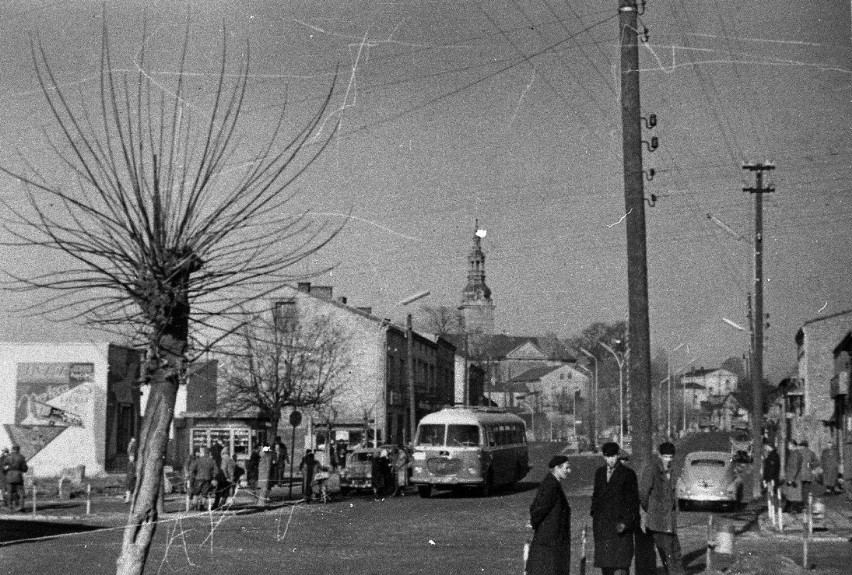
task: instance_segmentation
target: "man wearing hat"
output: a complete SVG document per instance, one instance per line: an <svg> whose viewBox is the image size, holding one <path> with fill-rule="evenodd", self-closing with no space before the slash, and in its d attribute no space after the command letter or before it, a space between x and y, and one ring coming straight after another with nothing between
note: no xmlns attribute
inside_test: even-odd
<svg viewBox="0 0 852 575"><path fill-rule="evenodd" d="M590 513L593 521L593 534L595 546L594 566L599 567L604 575L624 575L629 571L634 552L634 541L633 534L639 523L639 502L637 477L634 471L623 464L619 459L620 446L614 442L607 442L602 447L605 464L596 470Z"/></svg>
<svg viewBox="0 0 852 575"><path fill-rule="evenodd" d="M570 571L571 513L569 504L560 483L570 472L570 465L567 457L563 455L554 455L548 464L550 471L540 483L537 494L530 507L530 524L534 530L534 534L526 564L526 575L568 575Z"/></svg>
<svg viewBox="0 0 852 575"><path fill-rule="evenodd" d="M664 442L658 447L659 457L657 461L647 466L643 471L639 486L639 494L643 516L643 530L650 533L668 575L683 575L684 571L680 544L677 533L677 501L675 487L676 480L673 476L672 463L676 448L671 442Z"/></svg>

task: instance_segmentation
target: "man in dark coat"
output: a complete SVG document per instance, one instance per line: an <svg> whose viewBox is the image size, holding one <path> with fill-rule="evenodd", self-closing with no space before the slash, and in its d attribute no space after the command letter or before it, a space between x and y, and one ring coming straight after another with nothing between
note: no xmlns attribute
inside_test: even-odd
<svg viewBox="0 0 852 575"><path fill-rule="evenodd" d="M306 449L305 454L299 465L299 469L302 474L303 497L304 497L307 504L313 499L313 482L317 464L314 453L311 449Z"/></svg>
<svg viewBox="0 0 852 575"><path fill-rule="evenodd" d="M535 532L530 546L526 566L526 575L570 575L571 512L569 504L560 483L571 472L568 458L562 455L555 455L548 464L550 471L540 483L537 494L530 507L530 523Z"/></svg>
<svg viewBox="0 0 852 575"><path fill-rule="evenodd" d="M675 446L669 442L664 442L658 447L659 456L657 461L647 466L643 471L639 486L639 495L641 507L644 512L643 530L651 534L667 575L685 575L681 548L677 532L677 501L675 487L676 480L671 466L675 453Z"/></svg>
<svg viewBox="0 0 852 575"><path fill-rule="evenodd" d="M11 449L11 453L6 456L3 466L10 495L10 506L13 511L22 511L24 507L25 496L24 483L24 475L28 470L28 466L24 457L20 452L20 445L14 444Z"/></svg>
<svg viewBox="0 0 852 575"><path fill-rule="evenodd" d="M596 470L590 513L593 519L593 533L595 544L594 566L600 568L605 575L625 574L629 571L634 552L634 541L633 534L639 523L639 501L637 477L634 471L623 464L619 459L620 448L616 442L608 442L601 447L606 464Z"/></svg>
<svg viewBox="0 0 852 575"><path fill-rule="evenodd" d="M777 491L779 487L780 469L780 458L778 452L770 442L764 442L764 452L762 476L763 485L766 490L770 489L770 485L774 485L774 491Z"/></svg>
<svg viewBox="0 0 852 575"><path fill-rule="evenodd" d="M200 509L205 503L212 507L213 501L207 501L215 495L215 490L218 484L219 468L216 462L210 454L210 449L206 446L202 445L199 449L199 455L191 464L189 471L189 477L192 482L196 504Z"/></svg>

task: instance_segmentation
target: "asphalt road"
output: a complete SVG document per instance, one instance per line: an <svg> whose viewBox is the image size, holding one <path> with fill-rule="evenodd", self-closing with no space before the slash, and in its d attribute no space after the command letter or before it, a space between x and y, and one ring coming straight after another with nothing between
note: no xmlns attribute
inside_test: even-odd
<svg viewBox="0 0 852 575"><path fill-rule="evenodd" d="M560 446L535 446L532 451L533 470L522 483L484 499L472 493L452 494L444 491L429 499L421 499L412 491L408 496L377 501L367 495L339 499L327 504L283 506L275 510L241 515L202 514L190 517L170 512L158 530L145 573L194 573L230 575L272 573L368 575L390 573L400 574L457 575L477 573L516 575L522 573L522 548L532 533L528 527L528 507L539 479L546 473L545 462ZM70 526L53 526L53 531L40 533L43 539L13 543L0 548L0 573L63 575L74 573L93 575L113 573L121 538L121 527L83 531ZM590 524L588 514L592 475L602 457L572 456L573 472L565 484L572 508L574 531L572 573L579 573L580 538L583 524ZM682 538L691 573L703 570L704 544L708 512L681 513ZM749 514L714 513L717 521L729 521L740 531L749 521ZM0 523L0 538L6 529L27 529L18 524ZM45 526L34 523L32 536ZM593 550L589 536L590 563Z"/></svg>

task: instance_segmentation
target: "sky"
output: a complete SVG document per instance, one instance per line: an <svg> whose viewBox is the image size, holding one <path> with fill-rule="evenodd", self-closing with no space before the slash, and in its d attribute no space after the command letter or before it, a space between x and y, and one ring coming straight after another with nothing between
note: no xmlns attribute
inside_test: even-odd
<svg viewBox="0 0 852 575"><path fill-rule="evenodd" d="M106 21L116 65L133 73L143 43L148 53L146 72L168 91L188 18L191 37L187 65L194 83L186 111L200 114L209 107L224 37L231 71L249 56L250 76L241 140L246 155L276 120L286 99L288 120L296 125L314 111L332 85L334 93L322 130L340 129L321 159L298 181L297 209L310 209L315 220L345 227L330 245L295 272L310 274L334 264L334 270L311 280L399 322L409 310L398 303L410 294L431 290L418 304L458 306L476 223L488 232L483 244L498 331L518 335L552 333L570 337L594 321L618 321L628 315L618 71L617 0L468 1L464 0L190 1L107 2ZM777 165L768 182L776 189L765 197L765 308L768 318L765 371L776 382L795 366L795 332L808 319L852 308L849 217L852 213L852 46L849 2L760 0L748 2L662 0L649 2L640 23L649 36L640 49L642 115L656 114L659 149L644 153L644 167L656 170L645 191L657 200L647 211L651 350L682 346L672 361L708 367L747 351L748 337L722 320L746 326L746 295L752 288L753 197L741 189L755 184L741 164L768 161ZM60 84L84 104L96 93L103 15L101 1L7 1L0 5L0 164L20 169L25 159L47 173L62 173L46 143L56 132L34 74L29 39L39 38ZM19 313L44 295L0 291L2 341L79 340L100 334ZM0 249L4 269L16 272L54 268L63 262L8 246ZM14 206L24 198L19 183L0 178L0 194ZM709 221L708 213L727 225L734 235Z"/></svg>

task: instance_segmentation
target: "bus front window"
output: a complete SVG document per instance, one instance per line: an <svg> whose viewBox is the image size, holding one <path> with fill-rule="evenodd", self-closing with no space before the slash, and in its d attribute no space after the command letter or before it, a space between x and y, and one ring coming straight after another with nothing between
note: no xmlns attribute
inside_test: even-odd
<svg viewBox="0 0 852 575"><path fill-rule="evenodd" d="M477 446L480 444L479 431L479 427L475 425L459 425L449 424L447 434L447 446Z"/></svg>
<svg viewBox="0 0 852 575"><path fill-rule="evenodd" d="M418 431L417 441L416 444L420 445L443 446L444 442L444 430L445 426L442 424L421 424Z"/></svg>

